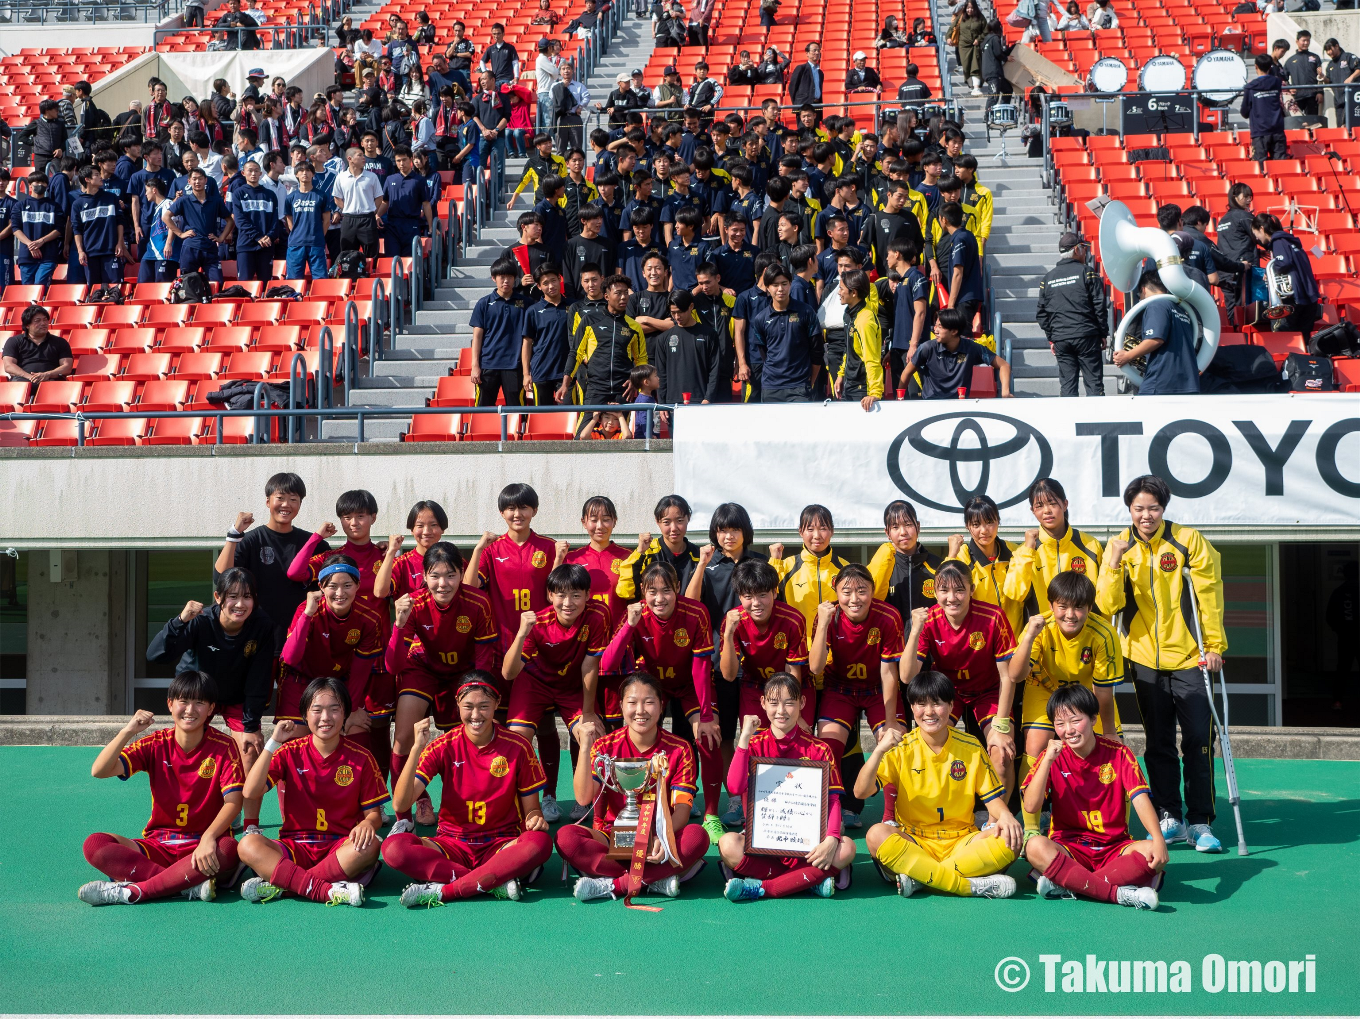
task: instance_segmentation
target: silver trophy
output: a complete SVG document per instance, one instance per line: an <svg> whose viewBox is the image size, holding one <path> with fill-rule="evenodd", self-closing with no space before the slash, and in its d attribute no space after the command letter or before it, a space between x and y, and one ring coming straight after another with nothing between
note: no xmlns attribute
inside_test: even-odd
<svg viewBox="0 0 1360 1019"><path fill-rule="evenodd" d="M648 759L624 759L601 757L596 761L605 787L622 792L626 798L625 805L613 821L609 854L613 858L631 858L636 841L639 820L638 797L648 787L651 763Z"/></svg>

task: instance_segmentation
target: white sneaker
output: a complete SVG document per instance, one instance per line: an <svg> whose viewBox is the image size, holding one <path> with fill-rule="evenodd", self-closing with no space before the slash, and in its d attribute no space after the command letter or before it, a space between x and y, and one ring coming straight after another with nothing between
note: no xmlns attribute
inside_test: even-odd
<svg viewBox="0 0 1360 1019"><path fill-rule="evenodd" d="M393 823L389 832L389 836L413 832L415 831L415 824L411 819L403 818L399 818Z"/></svg>
<svg viewBox="0 0 1360 1019"><path fill-rule="evenodd" d="M546 794L541 797L541 809L544 820L551 824L561 821L561 811L554 796Z"/></svg>
<svg viewBox="0 0 1360 1019"><path fill-rule="evenodd" d="M522 894L522 890L518 880L512 878L503 884L492 889L490 894L497 899L504 899L514 901L519 901Z"/></svg>
<svg viewBox="0 0 1360 1019"><path fill-rule="evenodd" d="M129 886L130 882L99 880L89 882L81 886L78 892L78 898L82 901L93 906L99 906L113 904L131 904Z"/></svg>
<svg viewBox="0 0 1360 1019"><path fill-rule="evenodd" d="M854 811L846 810L842 810L842 825L843 829L857 830L862 828L863 824L860 814Z"/></svg>
<svg viewBox="0 0 1360 1019"><path fill-rule="evenodd" d="M897 893L903 897L910 897L923 887L921 883L905 874L896 874Z"/></svg>
<svg viewBox="0 0 1360 1019"><path fill-rule="evenodd" d="M679 881L678 876L673 875L659 881L649 883L646 887L647 893L673 898L679 897Z"/></svg>
<svg viewBox="0 0 1360 1019"><path fill-rule="evenodd" d="M973 897L1000 898L1008 898L1014 895L1017 887L1014 879L1008 875L1002 874L995 874L968 879Z"/></svg>
<svg viewBox="0 0 1360 1019"><path fill-rule="evenodd" d="M246 826L241 835L263 835L261 827L257 824L252 824L247 826Z"/></svg>
<svg viewBox="0 0 1360 1019"><path fill-rule="evenodd" d="M1120 886L1117 890L1117 902L1121 905L1147 910L1154 910L1158 908L1159 902L1159 896L1154 888L1142 886Z"/></svg>
<svg viewBox="0 0 1360 1019"><path fill-rule="evenodd" d="M1211 827L1207 824L1192 824L1187 827L1186 836L1186 841L1195 847L1198 852L1205 853L1219 853L1223 851L1222 843L1213 833Z"/></svg>
<svg viewBox="0 0 1360 1019"><path fill-rule="evenodd" d="M1037 879L1037 893L1041 898L1049 899L1075 898L1074 894L1058 885L1046 876L1040 875Z"/></svg>
<svg viewBox="0 0 1360 1019"><path fill-rule="evenodd" d="M364 890L362 885L354 881L332 882L329 898L326 904L330 906L341 905L361 906L364 898Z"/></svg>
<svg viewBox="0 0 1360 1019"><path fill-rule="evenodd" d="M1167 811L1160 811L1160 825L1165 841L1169 843L1185 840L1187 831L1186 827L1181 819L1172 817Z"/></svg>
<svg viewBox="0 0 1360 1019"><path fill-rule="evenodd" d="M442 898L442 885L436 882L431 883L414 883L407 885L400 895L400 905L410 908L426 907L431 908L444 905Z"/></svg>
<svg viewBox="0 0 1360 1019"><path fill-rule="evenodd" d="M283 894L283 889L267 881L263 878L257 876L248 879L242 883L239 893L244 900L256 903L262 903L272 901Z"/></svg>
<svg viewBox="0 0 1360 1019"><path fill-rule="evenodd" d="M582 902L609 897L614 899L614 879L583 876L578 879L573 890L574 897Z"/></svg>
<svg viewBox="0 0 1360 1019"><path fill-rule="evenodd" d="M200 901L209 902L214 900L216 895L215 878L211 878L206 881L182 891L181 894L191 901Z"/></svg>

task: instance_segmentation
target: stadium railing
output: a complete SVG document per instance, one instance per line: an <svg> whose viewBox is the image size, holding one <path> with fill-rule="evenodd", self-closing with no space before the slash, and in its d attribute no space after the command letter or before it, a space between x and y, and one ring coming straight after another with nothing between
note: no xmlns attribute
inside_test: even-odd
<svg viewBox="0 0 1360 1019"><path fill-rule="evenodd" d="M12 0L0 3L0 20L18 25L51 24L55 26L70 25L82 22L118 21L131 22L157 23L182 10L184 0L115 0L97 3L77 3L72 0Z"/></svg>
<svg viewBox="0 0 1360 1019"><path fill-rule="evenodd" d="M268 23L257 27L225 28L215 26L210 19L203 27L188 28L180 27L157 29L154 33L154 44L158 50L166 42L195 43L194 49L202 49L197 43L213 33L225 33L230 37L234 36L236 45L231 49L239 51L241 41L249 33L253 33L261 49L309 49L327 41L332 30L332 25L354 7L356 0L308 0L293 12L283 15L279 24ZM208 16L221 16L217 10Z"/></svg>

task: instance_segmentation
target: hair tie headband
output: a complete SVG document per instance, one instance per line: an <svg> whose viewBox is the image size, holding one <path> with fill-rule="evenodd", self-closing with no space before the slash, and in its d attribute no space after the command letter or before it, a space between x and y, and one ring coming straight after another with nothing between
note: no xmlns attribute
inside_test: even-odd
<svg viewBox="0 0 1360 1019"><path fill-rule="evenodd" d="M500 693L492 683L479 679L474 679L463 682L457 689L455 695L455 701L460 700L465 693L475 690L482 690L491 695L493 699L500 701Z"/></svg>
<svg viewBox="0 0 1360 1019"><path fill-rule="evenodd" d="M336 563L322 568L318 575L318 583L324 582L330 576L337 573L344 573L350 575L357 583L360 579L360 574L357 568L346 563Z"/></svg>

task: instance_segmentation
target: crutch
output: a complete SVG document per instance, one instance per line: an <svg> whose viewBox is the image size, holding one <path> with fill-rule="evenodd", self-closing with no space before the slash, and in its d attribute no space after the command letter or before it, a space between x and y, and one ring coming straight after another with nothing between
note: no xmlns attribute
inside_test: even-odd
<svg viewBox="0 0 1360 1019"><path fill-rule="evenodd" d="M1182 568L1183 582L1189 591L1194 625L1194 632L1199 652L1198 665L1204 679L1209 705L1214 722L1218 729L1220 746L1224 763L1229 801L1233 810L1238 837L1238 856L1247 856L1248 852L1240 808L1240 797L1228 730L1229 698L1225 681L1221 669L1218 674L1222 695L1222 718L1220 719L1215 703L1212 678L1207 667L1198 609L1198 600L1193 587L1191 571L1188 565Z"/></svg>

